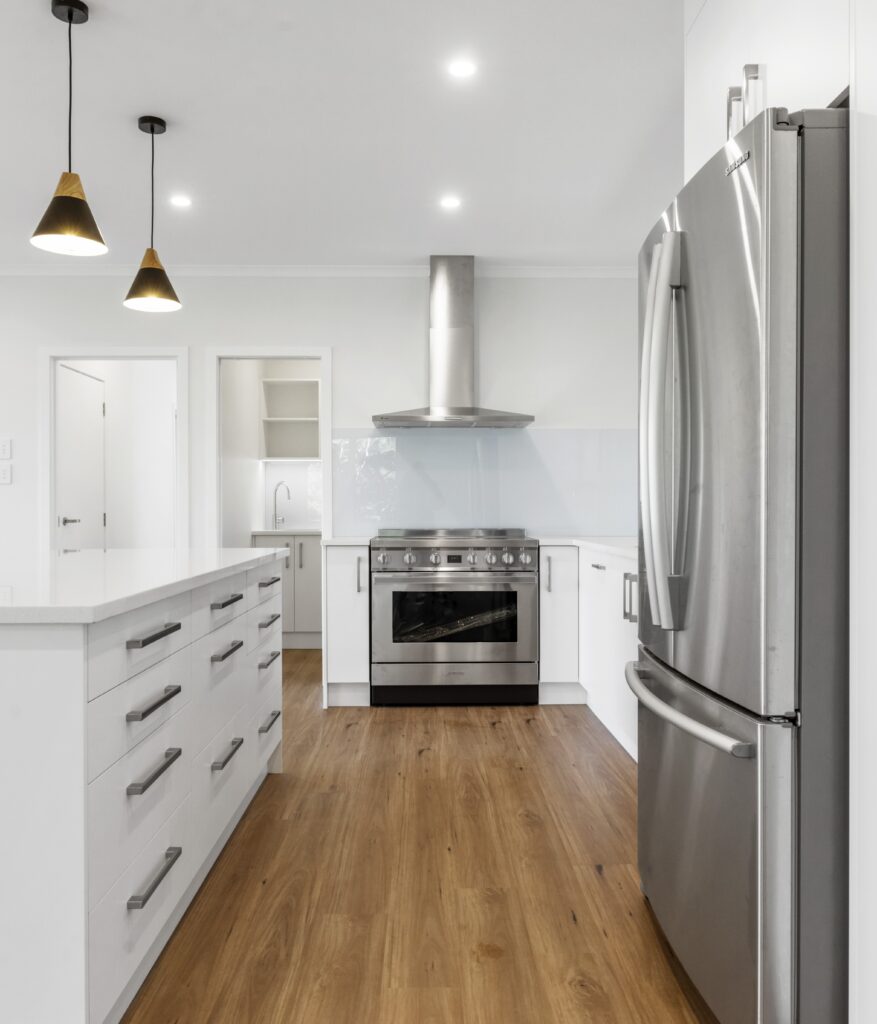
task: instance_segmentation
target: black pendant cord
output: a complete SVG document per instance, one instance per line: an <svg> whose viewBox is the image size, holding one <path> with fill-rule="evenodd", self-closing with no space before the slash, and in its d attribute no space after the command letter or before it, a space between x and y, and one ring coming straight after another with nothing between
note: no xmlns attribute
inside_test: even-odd
<svg viewBox="0 0 877 1024"><path fill-rule="evenodd" d="M72 173L72 86L73 82L72 69L72 36L73 12L72 9L68 11L68 173Z"/></svg>
<svg viewBox="0 0 877 1024"><path fill-rule="evenodd" d="M154 248L154 232L155 210L154 196L155 172L155 133L153 127L150 133L151 137L151 206L150 229L150 248Z"/></svg>

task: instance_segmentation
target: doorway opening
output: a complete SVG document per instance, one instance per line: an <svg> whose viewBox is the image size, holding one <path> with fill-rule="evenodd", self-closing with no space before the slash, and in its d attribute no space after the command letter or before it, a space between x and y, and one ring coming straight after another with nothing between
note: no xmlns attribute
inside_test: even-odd
<svg viewBox="0 0 877 1024"><path fill-rule="evenodd" d="M322 538L328 534L331 513L329 377L328 354L310 353L299 355L268 356L218 355L216 360L217 530L218 545L227 548L256 547L285 547L290 551L283 567L283 647L288 648L319 648L322 641Z"/></svg>
<svg viewBox="0 0 877 1024"><path fill-rule="evenodd" d="M50 547L60 551L121 548L174 548L188 544L188 508L181 456L186 429L181 429L179 404L181 382L177 358L137 357L53 357L50 369L51 410L49 436Z"/></svg>

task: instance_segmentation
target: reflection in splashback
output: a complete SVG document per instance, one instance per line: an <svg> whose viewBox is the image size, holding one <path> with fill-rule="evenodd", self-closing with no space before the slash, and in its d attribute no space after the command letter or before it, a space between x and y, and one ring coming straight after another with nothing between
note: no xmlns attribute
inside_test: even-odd
<svg viewBox="0 0 877 1024"><path fill-rule="evenodd" d="M334 532L336 536L369 536L381 528L501 526L520 526L535 534L562 536L628 536L636 534L637 438L636 430L530 429L523 430L414 428L387 433L364 429L338 429L333 432L333 482Z"/></svg>

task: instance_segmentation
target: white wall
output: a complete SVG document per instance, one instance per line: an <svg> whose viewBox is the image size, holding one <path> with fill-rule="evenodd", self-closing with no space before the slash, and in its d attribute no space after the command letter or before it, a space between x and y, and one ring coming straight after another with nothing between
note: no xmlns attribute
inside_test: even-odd
<svg viewBox="0 0 877 1024"><path fill-rule="evenodd" d="M173 547L175 542L176 462L176 362L168 359L65 360L64 363L101 378L105 383L106 417L105 423L106 541L108 547Z"/></svg>
<svg viewBox="0 0 877 1024"><path fill-rule="evenodd" d="M414 407L427 399L427 277L180 277L174 281L185 305L181 311L163 316L139 315L123 308L119 296L124 283L117 277L21 277L0 277L0 431L15 437L15 484L0 488L0 536L13 543L36 542L37 353L41 345L190 346L190 457L192 544L203 544L206 509L214 497L207 491L203 450L207 431L204 386L205 349L214 346L330 346L333 350L333 404L335 429L370 428L372 413ZM636 299L633 278L478 278L481 399L486 405L534 413L540 428L635 429Z"/></svg>
<svg viewBox="0 0 877 1024"><path fill-rule="evenodd" d="M851 643L850 655L851 741L851 934L850 1022L868 1024L877 1017L875 970L877 963L877 831L877 767L874 756L874 724L877 720L877 688L874 683L873 633L877 612L874 581L877 576L877 461L874 454L877 431L877 297L877 149L877 7L872 0L853 0L851 115L851 258L852 280L851 327Z"/></svg>
<svg viewBox="0 0 877 1024"><path fill-rule="evenodd" d="M250 547L252 529L260 529L263 512L263 475L260 454L261 397L260 393L261 361L253 359L228 359L220 363L220 429L222 544L226 547Z"/></svg>
<svg viewBox="0 0 877 1024"><path fill-rule="evenodd" d="M728 86L742 84L742 67L748 63L766 64L766 95L768 105L795 108L827 106L849 83L849 4L845 0L685 0L685 176L688 180L726 141L726 99Z"/></svg>

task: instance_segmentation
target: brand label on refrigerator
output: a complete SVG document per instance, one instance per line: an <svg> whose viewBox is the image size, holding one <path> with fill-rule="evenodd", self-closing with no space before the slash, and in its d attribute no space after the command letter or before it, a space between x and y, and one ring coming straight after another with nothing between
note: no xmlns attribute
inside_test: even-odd
<svg viewBox="0 0 877 1024"><path fill-rule="evenodd" d="M727 166L724 173L727 177L750 159L751 152L748 150L744 152L735 160L731 164Z"/></svg>

